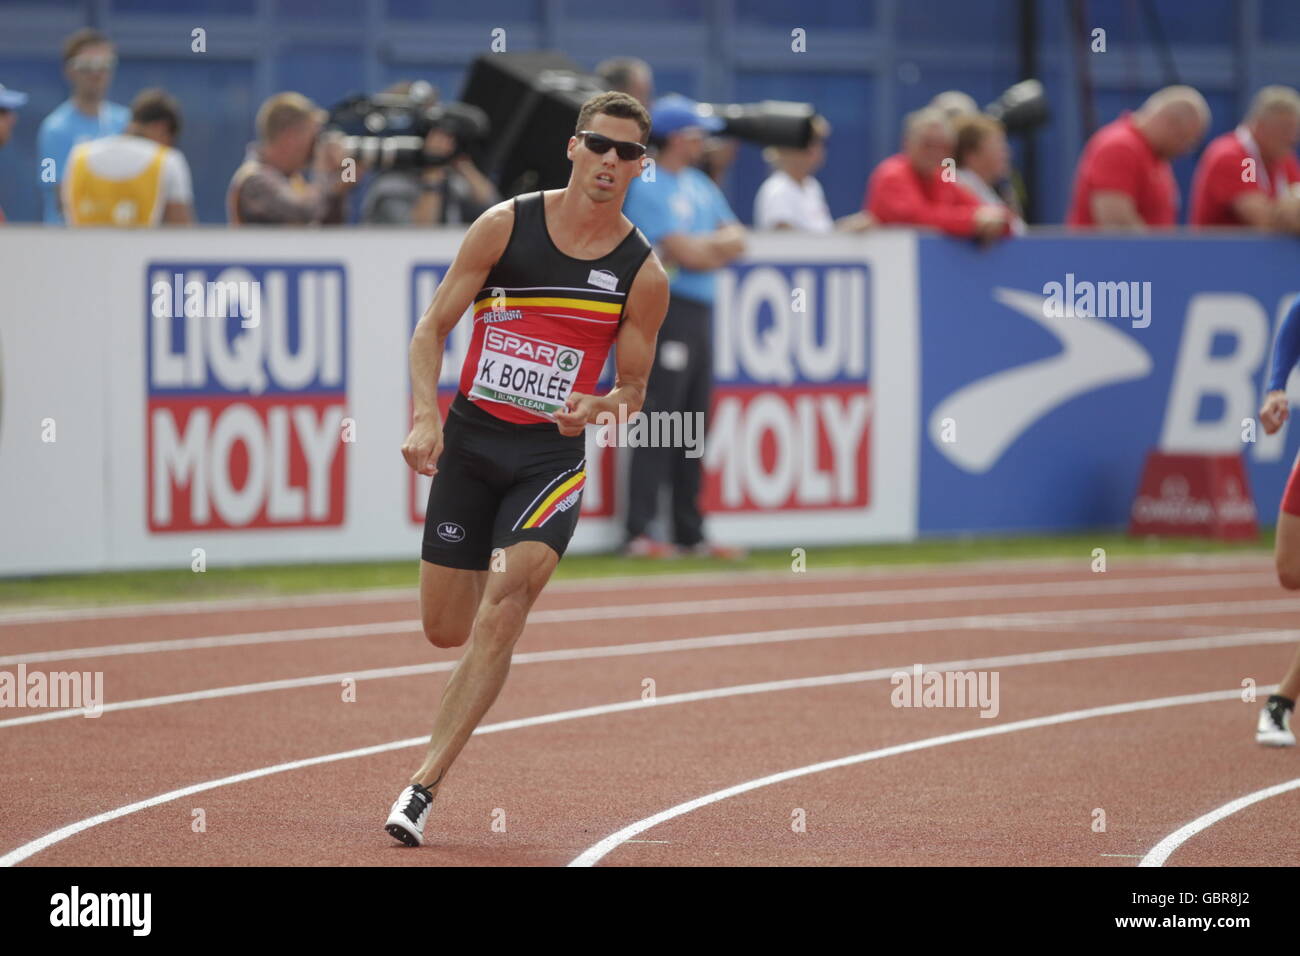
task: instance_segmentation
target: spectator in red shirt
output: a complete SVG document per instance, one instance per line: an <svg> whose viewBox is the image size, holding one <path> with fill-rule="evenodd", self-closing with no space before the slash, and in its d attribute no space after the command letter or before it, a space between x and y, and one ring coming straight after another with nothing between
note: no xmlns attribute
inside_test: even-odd
<svg viewBox="0 0 1300 956"><path fill-rule="evenodd" d="M1293 152L1300 138L1300 93L1287 86L1269 86L1258 91L1243 122L1234 130L1218 137L1207 146L1198 164L1193 181L1190 223L1195 226L1232 226L1300 233L1300 196L1295 185L1300 182L1300 166Z"/></svg>
<svg viewBox="0 0 1300 956"><path fill-rule="evenodd" d="M1010 218L1006 207L984 202L957 184L955 162L952 158L955 141L950 121L940 109L928 107L908 115L904 124L903 151L882 161L870 176L863 208L881 224L905 224L932 227L954 236L988 239L1008 235Z"/></svg>
<svg viewBox="0 0 1300 956"><path fill-rule="evenodd" d="M1075 177L1072 203L1066 222L1071 225L1133 230L1175 225L1179 194L1169 161L1193 148L1202 139L1211 119L1208 106L1199 92L1188 86L1170 86L1156 92L1134 113L1125 113L1093 134L1080 157Z"/></svg>

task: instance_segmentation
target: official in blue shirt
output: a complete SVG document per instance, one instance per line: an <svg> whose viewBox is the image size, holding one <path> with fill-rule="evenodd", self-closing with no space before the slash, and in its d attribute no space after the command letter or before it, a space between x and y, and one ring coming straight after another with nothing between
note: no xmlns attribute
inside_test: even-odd
<svg viewBox="0 0 1300 956"><path fill-rule="evenodd" d="M121 133L130 121L130 110L126 107L106 100L117 61L114 47L107 37L88 27L72 34L65 43L63 54L65 76L71 88L71 97L44 118L38 130L38 173L43 196L44 222L56 224L63 222L59 201L59 185L65 173L64 167L74 146L82 142ZM53 160L52 177L45 160Z"/></svg>
<svg viewBox="0 0 1300 956"><path fill-rule="evenodd" d="M656 248L670 278L671 301L658 338L656 360L649 379L643 412L707 413L712 382L712 311L716 270L738 258L745 249L746 234L720 190L707 175L694 166L703 154L706 132L717 132L723 124L686 97L671 95L659 99L651 106L652 142L659 147L652 167L630 186L622 210ZM626 553L636 556L667 557L675 550L727 558L738 557L739 551L706 542L698 501L702 476L701 457L686 457L684 449L640 447L632 450L626 532ZM672 492L671 524L672 544L653 540L646 532L656 513L660 487L667 480Z"/></svg>

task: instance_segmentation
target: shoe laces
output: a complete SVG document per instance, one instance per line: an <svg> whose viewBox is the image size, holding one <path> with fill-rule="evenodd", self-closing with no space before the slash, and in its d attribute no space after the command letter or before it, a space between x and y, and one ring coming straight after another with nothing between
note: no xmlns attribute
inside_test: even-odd
<svg viewBox="0 0 1300 956"><path fill-rule="evenodd" d="M1273 725L1279 729L1288 729L1290 711L1283 703L1276 701L1269 701L1266 706L1266 710Z"/></svg>
<svg viewBox="0 0 1300 956"><path fill-rule="evenodd" d="M413 822L418 821L419 817L427 810L432 800L432 796L427 789L418 785L411 785L405 793L406 798L401 807L401 812Z"/></svg>

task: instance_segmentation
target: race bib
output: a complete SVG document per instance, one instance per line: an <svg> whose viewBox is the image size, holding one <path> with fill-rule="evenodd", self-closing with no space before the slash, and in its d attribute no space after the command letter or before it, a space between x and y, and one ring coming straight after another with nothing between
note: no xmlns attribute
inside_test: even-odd
<svg viewBox="0 0 1300 956"><path fill-rule="evenodd" d="M579 350L489 327L485 332L482 349L469 397L513 404L545 418L550 418L564 406L567 397L574 387L584 353Z"/></svg>

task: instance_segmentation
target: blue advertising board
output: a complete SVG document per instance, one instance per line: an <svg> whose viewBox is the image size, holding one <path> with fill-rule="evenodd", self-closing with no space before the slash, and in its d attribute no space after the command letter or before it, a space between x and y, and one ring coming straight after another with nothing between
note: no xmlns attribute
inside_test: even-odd
<svg viewBox="0 0 1300 956"><path fill-rule="evenodd" d="M1263 524L1271 523L1300 440L1292 427L1270 437L1252 424L1262 397L1277 323L1300 286L1300 244L1288 239L1183 236L1158 238L1042 237L985 248L936 236L919 239L918 273L921 340L920 533L1040 531L1126 525L1146 454L1156 448L1171 452L1242 453Z"/></svg>

